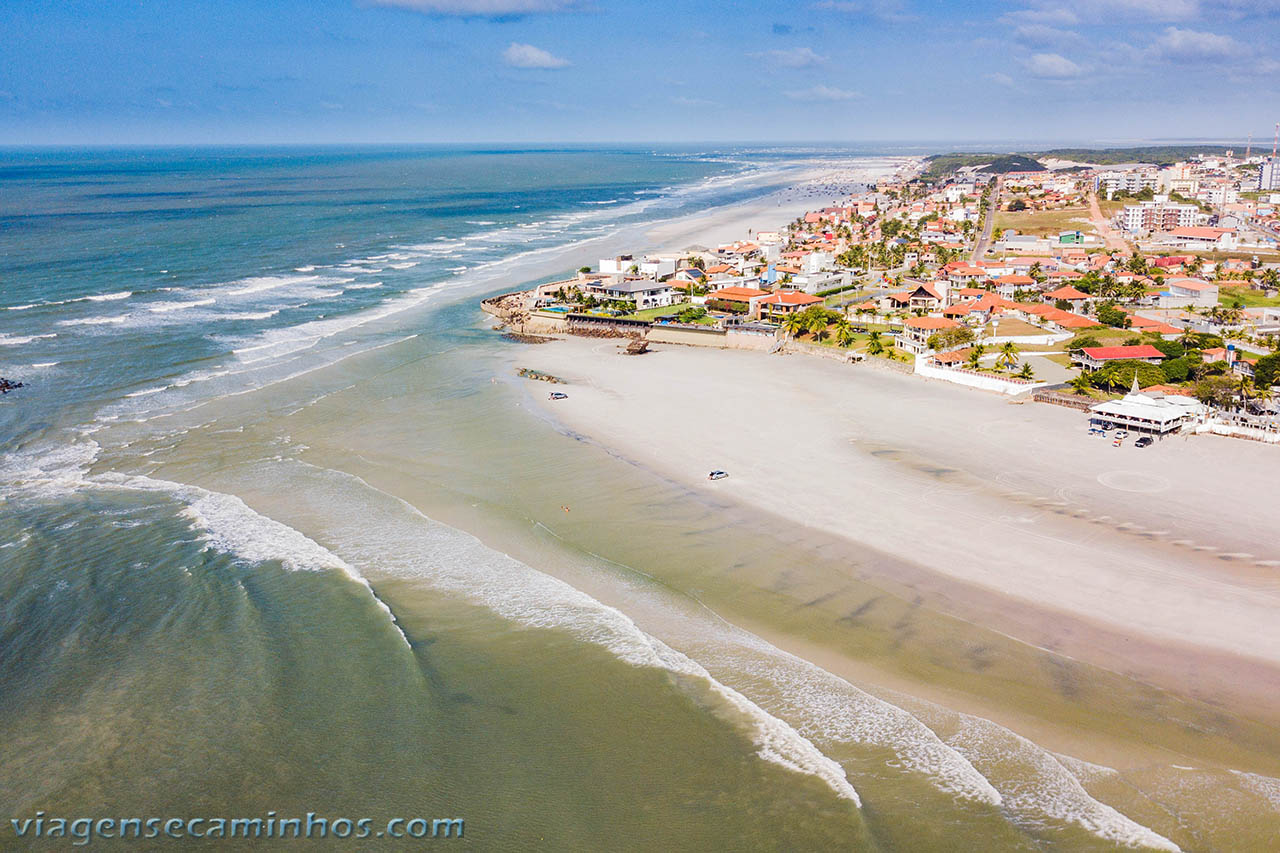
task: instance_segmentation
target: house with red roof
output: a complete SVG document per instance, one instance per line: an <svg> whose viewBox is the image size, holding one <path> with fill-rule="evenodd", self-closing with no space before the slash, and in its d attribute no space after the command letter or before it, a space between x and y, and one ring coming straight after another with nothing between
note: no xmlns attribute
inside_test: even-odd
<svg viewBox="0 0 1280 853"><path fill-rule="evenodd" d="M1060 300L1067 301L1077 310L1086 306L1091 298L1089 295L1070 285L1065 285L1045 294L1044 298L1048 302L1055 303Z"/></svg>
<svg viewBox="0 0 1280 853"><path fill-rule="evenodd" d="M784 316L802 311L813 305L820 305L824 303L824 299L798 291L777 291L758 300L757 304L762 315L779 316Z"/></svg>
<svg viewBox="0 0 1280 853"><path fill-rule="evenodd" d="M1165 357L1161 351L1148 344L1138 345L1099 347L1087 347L1072 355L1072 361L1086 370L1097 370L1108 362L1122 360L1137 360L1158 365Z"/></svg>
<svg viewBox="0 0 1280 853"><path fill-rule="evenodd" d="M1238 236L1235 230L1202 226L1189 226L1172 229L1162 240L1165 244L1196 251L1231 251L1238 248Z"/></svg>
<svg viewBox="0 0 1280 853"><path fill-rule="evenodd" d="M920 355L929 350L928 339L933 335L941 331L958 328L960 324L951 318L924 316L926 317L912 317L905 320L903 333L898 342L902 348Z"/></svg>

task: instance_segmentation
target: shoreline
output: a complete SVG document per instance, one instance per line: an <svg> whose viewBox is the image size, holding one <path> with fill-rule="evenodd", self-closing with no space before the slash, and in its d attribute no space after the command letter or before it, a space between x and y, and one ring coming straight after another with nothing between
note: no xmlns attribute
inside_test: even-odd
<svg viewBox="0 0 1280 853"><path fill-rule="evenodd" d="M979 463L980 476L952 465L974 466L974 456L931 460L859 435L849 409L840 409L841 427L801 414L822 393L819 381L839 381L853 369L815 359L802 378L787 370L760 368L765 356L665 347L639 358L612 359L613 344L563 340L532 350L524 361L569 380L570 400L543 409L563 425L692 489L714 489L718 498L769 511L793 524L819 529L853 545L862 543L897 561L894 572L911 565L910 585L921 584L982 627L998 630L1017 640L1195 697L1220 695L1273 716L1280 715L1280 645L1269 615L1280 592L1280 583L1272 569L1213 558L1132 522L1081 519L1053 503L1082 497L1060 483L1043 495L1014 499L1038 478L1052 479L1053 465L1019 481ZM774 448L764 431L748 426L751 416L740 391L716 403L681 394L674 384L708 367L707 356L732 366L710 377L719 391L765 373L771 390L788 377L797 389L783 402L763 387L756 396L787 416L768 421L776 433L809 436L821 445L821 452L774 451L775 464L762 463L751 447ZM849 461L848 447L856 447L859 472L888 492L882 501L850 500L821 480L829 467ZM1006 583L1002 572L974 567L981 561L1044 562L1032 583ZM1032 549L967 542L975 526L1030 534ZM918 505L935 518L934 537L955 537L952 550L924 543L905 510ZM1134 563L1131 578L1112 564L1089 573L1076 557L1098 558L1116 548ZM915 407L939 404L957 391L932 385L906 400ZM889 515L893 532L888 538L865 523L841 521L862 512ZM910 394L909 377L875 377L878 393ZM1241 441L1242 448L1214 442L1207 456L1246 457L1257 448ZM989 416L1012 406L988 395L966 395ZM910 468L934 467L943 474L904 470L901 463L866 464L880 454L908 458ZM1007 514L996 521L962 507L967 500ZM730 479L707 486L703 467L731 470ZM1074 413L1040 405L1040 415L1068 423ZM716 449L713 463L681 449L681 444ZM910 494L892 495L894 481L914 480ZM719 437L736 422L746 436ZM1163 587L1166 605L1151 605L1152 596ZM1087 588L1088 596L1072 595L1071 586ZM1201 533L1220 533L1211 522ZM1186 564L1159 570L1174 559ZM654 367L661 358L673 364Z"/></svg>

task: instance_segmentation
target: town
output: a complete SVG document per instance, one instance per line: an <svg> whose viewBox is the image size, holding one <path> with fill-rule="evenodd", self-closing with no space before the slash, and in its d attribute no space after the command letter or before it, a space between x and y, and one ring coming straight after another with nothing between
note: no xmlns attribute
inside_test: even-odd
<svg viewBox="0 0 1280 853"><path fill-rule="evenodd" d="M927 159L874 186L804 214L782 228L751 231L724 245L606 258L568 278L485 301L485 308L521 335L568 334L627 337L640 341L808 354L895 369L1023 399L1068 406L1088 413L1092 434L1141 435L1140 446L1175 432L1203 432L1280 443L1275 386L1280 378L1280 157L1228 149L1170 162L1099 165L1063 159L998 158L949 168Z"/></svg>

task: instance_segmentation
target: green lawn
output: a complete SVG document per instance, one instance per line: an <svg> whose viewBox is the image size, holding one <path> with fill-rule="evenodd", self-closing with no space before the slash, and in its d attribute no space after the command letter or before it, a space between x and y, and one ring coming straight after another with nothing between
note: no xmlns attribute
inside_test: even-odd
<svg viewBox="0 0 1280 853"><path fill-rule="evenodd" d="M687 308L691 307L691 303L685 302L665 307L644 309L625 316L625 319L641 320L651 322L660 317L674 315ZM716 319L709 315L693 322L697 324L706 325L715 325Z"/></svg>
<svg viewBox="0 0 1280 853"><path fill-rule="evenodd" d="M1241 302L1246 307L1280 307L1280 297L1267 298L1262 291L1257 291L1246 287L1236 288L1230 288L1220 287L1219 303L1228 306L1232 305L1237 301Z"/></svg>

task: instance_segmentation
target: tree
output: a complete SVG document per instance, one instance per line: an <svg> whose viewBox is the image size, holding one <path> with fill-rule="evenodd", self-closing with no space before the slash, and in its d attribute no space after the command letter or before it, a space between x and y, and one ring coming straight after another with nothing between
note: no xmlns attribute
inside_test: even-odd
<svg viewBox="0 0 1280 853"><path fill-rule="evenodd" d="M1089 376L1085 374L1078 374L1067 383L1077 395L1090 395L1093 385Z"/></svg>
<svg viewBox="0 0 1280 853"><path fill-rule="evenodd" d="M1191 362L1187 357L1183 356L1165 360L1159 367L1168 383L1179 383L1187 380L1191 373Z"/></svg>
<svg viewBox="0 0 1280 853"><path fill-rule="evenodd" d="M1159 366L1135 359L1125 359L1112 362L1089 375L1095 387L1114 391L1126 389L1132 384L1136 375L1140 388L1165 383L1165 376Z"/></svg>
<svg viewBox="0 0 1280 853"><path fill-rule="evenodd" d="M885 349L884 345L881 339L881 333L878 331L870 331L867 349L868 353L874 356L884 353Z"/></svg>
<svg viewBox="0 0 1280 853"><path fill-rule="evenodd" d="M1228 376L1208 376L1197 381L1193 390L1196 398L1207 405L1221 408L1229 405L1234 398L1235 388L1235 382Z"/></svg>
<svg viewBox="0 0 1280 853"><path fill-rule="evenodd" d="M1089 335L1075 337L1068 345L1068 351L1075 352L1088 348L1095 348L1101 346L1100 342L1096 337Z"/></svg>
<svg viewBox="0 0 1280 853"><path fill-rule="evenodd" d="M1280 381L1280 353L1274 353L1259 358L1255 368L1254 382L1258 389L1268 389Z"/></svg>
<svg viewBox="0 0 1280 853"><path fill-rule="evenodd" d="M592 272L592 268L589 266L583 266L578 269L578 273L588 273Z"/></svg>
<svg viewBox="0 0 1280 853"><path fill-rule="evenodd" d="M1125 312L1118 308L1113 301L1106 301L1098 305L1095 313L1099 321L1105 325L1120 328L1128 328L1131 323L1131 319Z"/></svg>
<svg viewBox="0 0 1280 853"><path fill-rule="evenodd" d="M980 347L973 347L968 352L967 357L967 361L969 368L975 371L979 369L981 356L982 355Z"/></svg>
<svg viewBox="0 0 1280 853"><path fill-rule="evenodd" d="M996 360L996 365L998 368L1011 369L1018 362L1018 351L1016 346L1012 341L1004 343L1001 347L1000 352Z"/></svg>
<svg viewBox="0 0 1280 853"><path fill-rule="evenodd" d="M798 312L794 312L787 316L783 322L783 327L786 333L795 338L806 329L807 325L804 317Z"/></svg>
<svg viewBox="0 0 1280 853"><path fill-rule="evenodd" d="M1185 349L1178 341L1167 341L1158 336L1151 341L1151 345L1158 350L1167 358L1175 359L1181 357L1185 354Z"/></svg>
<svg viewBox="0 0 1280 853"><path fill-rule="evenodd" d="M1029 363L1023 363L1022 367L1018 374L1019 378L1030 381L1034 379L1034 371Z"/></svg>
<svg viewBox="0 0 1280 853"><path fill-rule="evenodd" d="M845 348L850 347L856 338L856 336L851 325L847 319L843 317L836 322L836 342L840 347Z"/></svg>

